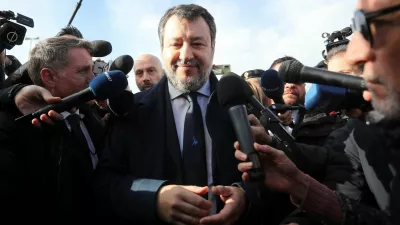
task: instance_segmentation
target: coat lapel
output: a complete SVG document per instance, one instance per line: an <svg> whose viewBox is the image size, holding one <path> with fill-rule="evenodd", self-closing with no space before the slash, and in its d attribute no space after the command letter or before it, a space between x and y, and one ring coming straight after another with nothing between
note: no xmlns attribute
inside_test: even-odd
<svg viewBox="0 0 400 225"><path fill-rule="evenodd" d="M165 136L167 137L166 142L167 149L171 156L175 164L177 173L176 175L178 185L183 183L183 172L182 157L179 144L179 140L177 134L176 126L173 113L171 101L170 96L168 89L168 82L166 82L164 99L166 112L165 113L165 118L166 132Z"/></svg>
<svg viewBox="0 0 400 225"><path fill-rule="evenodd" d="M157 85L152 88L148 93L139 100L138 113L137 117L139 126L142 130L138 131L144 140L139 140L145 144L139 146L146 152L140 153L147 155L146 160L157 161L159 165L153 165L153 172L152 177L157 177L163 174L170 178L174 177L177 184L181 184L183 179L182 172L182 162L178 138L168 88L168 81L164 75Z"/></svg>

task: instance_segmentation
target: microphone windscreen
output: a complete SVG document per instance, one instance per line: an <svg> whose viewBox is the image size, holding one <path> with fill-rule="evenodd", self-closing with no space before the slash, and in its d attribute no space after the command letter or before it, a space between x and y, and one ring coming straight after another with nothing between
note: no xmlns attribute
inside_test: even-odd
<svg viewBox="0 0 400 225"><path fill-rule="evenodd" d="M91 41L92 49L93 49L92 56L95 57L104 57L108 55L112 52L112 46L110 42L102 40L94 40L96 41Z"/></svg>
<svg viewBox="0 0 400 225"><path fill-rule="evenodd" d="M304 67L303 64L296 60L288 60L290 61L286 61L281 64L279 70L279 75L282 81L288 83L300 83L300 72L303 67Z"/></svg>
<svg viewBox="0 0 400 225"><path fill-rule="evenodd" d="M312 84L305 96L305 106L307 110L313 110L317 111L326 112L337 111L340 107L341 104L346 96L346 89L344 88L330 86L317 84Z"/></svg>
<svg viewBox="0 0 400 225"><path fill-rule="evenodd" d="M128 81L124 73L120 71L116 70L115 71L111 71L103 73L99 75L92 79L92 80L89 84L89 86L91 90L98 100L103 100L116 95L124 91L128 84Z"/></svg>
<svg viewBox="0 0 400 225"><path fill-rule="evenodd" d="M127 74L132 70L134 63L134 62L133 58L129 55L122 55L115 59L111 64L109 70L111 71L115 70L119 70L126 74Z"/></svg>
<svg viewBox="0 0 400 225"><path fill-rule="evenodd" d="M284 92L284 84L280 78L278 73L276 70L270 69L265 71L264 71L261 76L261 86L266 96L272 99L281 99Z"/></svg>
<svg viewBox="0 0 400 225"><path fill-rule="evenodd" d="M230 107L235 105L239 105L246 104L248 98L254 94L251 89L244 79L243 79L238 75L234 73L229 72L220 79L217 85L217 90L219 103L224 107Z"/></svg>

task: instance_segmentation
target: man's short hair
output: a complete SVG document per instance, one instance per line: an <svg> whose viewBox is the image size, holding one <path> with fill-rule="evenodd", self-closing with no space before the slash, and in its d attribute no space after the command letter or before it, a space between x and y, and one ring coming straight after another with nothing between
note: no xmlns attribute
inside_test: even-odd
<svg viewBox="0 0 400 225"><path fill-rule="evenodd" d="M339 54L344 53L347 51L347 45L341 45L331 49L328 53L326 57L326 64L328 64L330 60L331 60L336 56ZM353 67L353 68L357 74L361 74L363 71L364 64L360 64Z"/></svg>
<svg viewBox="0 0 400 225"><path fill-rule="evenodd" d="M293 60L297 60L293 57L289 56L285 56L277 59L271 64L270 69L271 69L277 65L282 63L286 61Z"/></svg>
<svg viewBox="0 0 400 225"><path fill-rule="evenodd" d="M328 53L326 57L326 61L328 62L335 56L341 53L345 53L347 50L347 45L339 45L339 46L332 48Z"/></svg>
<svg viewBox="0 0 400 225"><path fill-rule="evenodd" d="M91 54L92 50L90 42L82 39L69 38L61 37L54 37L56 38L51 38L41 41L34 47L30 53L29 64L28 69L29 75L34 84L41 86L44 86L40 73L43 68L47 68L51 69L55 71L59 71L65 68L68 64L68 53L70 49L75 48L84 48Z"/></svg>
<svg viewBox="0 0 400 225"><path fill-rule="evenodd" d="M83 35L82 34L76 27L72 26L68 26L64 28L62 28L62 29L56 36L56 37L60 37L66 35L71 35L76 37L77 38L83 39Z"/></svg>
<svg viewBox="0 0 400 225"><path fill-rule="evenodd" d="M168 20L171 16L175 15L180 19L185 19L189 21L193 21L200 17L202 17L206 22L208 24L211 38L212 47L214 47L216 35L216 25L213 16L204 8L198 5L194 4L182 4L168 9L161 19L159 23L158 29L158 33L160 41L161 47L163 47L164 28Z"/></svg>

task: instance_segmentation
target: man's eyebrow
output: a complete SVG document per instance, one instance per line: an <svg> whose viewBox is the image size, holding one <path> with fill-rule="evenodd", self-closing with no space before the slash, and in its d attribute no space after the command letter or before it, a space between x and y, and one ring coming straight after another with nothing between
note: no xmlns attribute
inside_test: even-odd
<svg viewBox="0 0 400 225"><path fill-rule="evenodd" d="M77 65L72 67L77 70L87 69L91 67L93 65Z"/></svg>
<svg viewBox="0 0 400 225"><path fill-rule="evenodd" d="M200 40L204 40L206 39L202 36L194 36L196 37L191 37L190 40L193 41Z"/></svg>
<svg viewBox="0 0 400 225"><path fill-rule="evenodd" d="M188 38L192 41L201 40L205 40L205 37L203 36L196 36ZM184 38L175 37L173 37L168 40L172 41L180 41Z"/></svg>

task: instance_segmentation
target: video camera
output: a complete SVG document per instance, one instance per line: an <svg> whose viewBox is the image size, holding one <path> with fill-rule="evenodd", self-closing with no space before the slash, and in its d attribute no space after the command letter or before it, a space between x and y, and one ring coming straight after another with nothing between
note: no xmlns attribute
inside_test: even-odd
<svg viewBox="0 0 400 225"><path fill-rule="evenodd" d="M326 56L327 54L331 49L341 45L347 45L349 42L350 41L346 38L352 34L352 29L349 27L345 27L345 28L339 31L334 31L334 32L330 34L326 32L325 31L322 35L322 38L327 38L324 42L326 48L322 53L323 58L326 59Z"/></svg>
<svg viewBox="0 0 400 225"><path fill-rule="evenodd" d="M0 52L6 49L10 50L16 45L22 45L25 37L26 32L26 28L18 24L21 24L32 28L34 27L34 23L33 19L17 13L16 17L13 11L0 11ZM9 20L15 20L17 23L12 22Z"/></svg>

